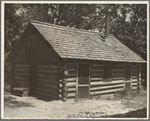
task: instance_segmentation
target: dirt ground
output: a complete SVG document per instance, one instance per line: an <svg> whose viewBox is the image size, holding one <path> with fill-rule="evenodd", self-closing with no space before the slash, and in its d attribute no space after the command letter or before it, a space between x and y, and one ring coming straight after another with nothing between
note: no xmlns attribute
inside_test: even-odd
<svg viewBox="0 0 150 121"><path fill-rule="evenodd" d="M4 98L4 118L13 118L11 119L18 118L24 118L28 119L35 118L45 119L49 118L56 119L77 118L87 118L116 117L121 118L119 117L134 118L146 118L147 100L146 95L146 91L144 91L139 94L135 93L131 94L119 94L103 96L96 97L88 100L82 100L76 101L72 99L67 100L67 102L64 102L60 100L56 101L46 101L37 99L34 97L20 97L12 95L8 94L10 93L5 93Z"/></svg>

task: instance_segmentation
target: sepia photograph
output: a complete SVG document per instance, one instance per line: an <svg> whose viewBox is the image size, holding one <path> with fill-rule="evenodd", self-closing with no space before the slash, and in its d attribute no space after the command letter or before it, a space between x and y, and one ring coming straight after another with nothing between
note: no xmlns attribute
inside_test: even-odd
<svg viewBox="0 0 150 121"><path fill-rule="evenodd" d="M94 119L104 120L107 119L149 119L149 1L94 1L32 1L1 1L1 118L4 119Z"/></svg>

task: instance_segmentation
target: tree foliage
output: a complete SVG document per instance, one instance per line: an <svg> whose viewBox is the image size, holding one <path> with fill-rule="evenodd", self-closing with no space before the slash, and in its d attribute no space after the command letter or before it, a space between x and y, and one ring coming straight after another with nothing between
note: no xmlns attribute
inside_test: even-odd
<svg viewBox="0 0 150 121"><path fill-rule="evenodd" d="M134 4L132 5L118 5L117 10L119 13L116 17L116 19L113 19L111 25L111 30L114 35L123 43L126 45L135 52L140 55L145 59L146 59L146 51L147 53L146 44L147 40L146 36L147 32L147 10L146 5L142 4Z"/></svg>
<svg viewBox="0 0 150 121"><path fill-rule="evenodd" d="M146 58L146 45L147 23L147 8L146 4L6 4L5 7L5 48L6 52L10 51L13 47L12 43L17 42L17 41L23 32L28 22L28 20L34 20L51 23L52 24L56 24L64 26L72 27L80 29L93 30L99 30L100 32L104 32L105 30L105 13L106 9L110 8L112 9L111 20L110 24L111 24L110 32L117 38L131 49L142 56L145 60Z"/></svg>

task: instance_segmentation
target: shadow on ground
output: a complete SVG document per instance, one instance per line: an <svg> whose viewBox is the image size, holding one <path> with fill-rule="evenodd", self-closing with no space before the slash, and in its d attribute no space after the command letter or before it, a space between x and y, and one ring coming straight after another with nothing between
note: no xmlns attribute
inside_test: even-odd
<svg viewBox="0 0 150 121"><path fill-rule="evenodd" d="M58 99L46 97L47 96L39 96L35 95L37 96L32 96L39 100L45 101L48 102L53 101L57 101Z"/></svg>
<svg viewBox="0 0 150 121"><path fill-rule="evenodd" d="M4 98L4 106L11 107L36 107L32 105L32 104L19 101L16 101L17 98L9 96L5 97Z"/></svg>
<svg viewBox="0 0 150 121"><path fill-rule="evenodd" d="M142 109L141 109L134 111L129 112L124 114L119 114L113 115L101 116L103 117L106 118L104 117L109 118L146 118L147 117L146 114L147 111L146 110L148 109L144 108Z"/></svg>

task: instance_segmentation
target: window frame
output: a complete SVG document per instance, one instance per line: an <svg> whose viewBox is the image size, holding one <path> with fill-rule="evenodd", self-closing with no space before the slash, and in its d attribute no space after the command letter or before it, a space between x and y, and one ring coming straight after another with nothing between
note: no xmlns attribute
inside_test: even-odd
<svg viewBox="0 0 150 121"><path fill-rule="evenodd" d="M105 81L112 81L112 65L105 65L104 68L104 73L103 77Z"/></svg>

